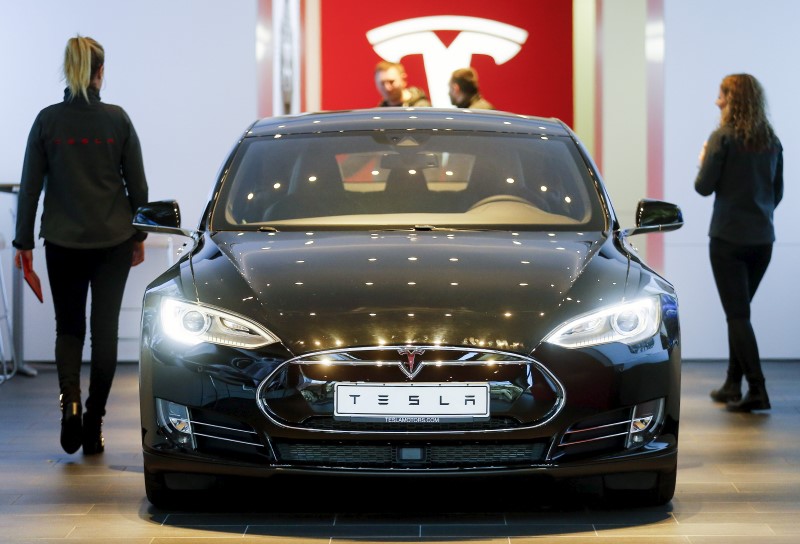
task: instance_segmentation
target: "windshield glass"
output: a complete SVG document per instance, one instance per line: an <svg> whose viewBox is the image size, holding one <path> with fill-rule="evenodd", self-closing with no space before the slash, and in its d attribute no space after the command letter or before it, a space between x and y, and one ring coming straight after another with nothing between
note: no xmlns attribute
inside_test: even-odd
<svg viewBox="0 0 800 544"><path fill-rule="evenodd" d="M242 143L223 182L212 215L212 230L323 228L474 228L479 229L524 228L605 229L605 220L595 186L573 141L568 138L437 130L381 131L271 136L247 139Z"/></svg>

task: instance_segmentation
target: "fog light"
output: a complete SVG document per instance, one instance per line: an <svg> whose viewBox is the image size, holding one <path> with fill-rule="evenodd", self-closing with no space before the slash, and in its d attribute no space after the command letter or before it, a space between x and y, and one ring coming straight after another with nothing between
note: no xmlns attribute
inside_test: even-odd
<svg viewBox="0 0 800 544"><path fill-rule="evenodd" d="M635 447L646 443L654 437L663 420L664 406L664 397L634 406L626 446L628 448Z"/></svg>
<svg viewBox="0 0 800 544"><path fill-rule="evenodd" d="M188 408L186 406L162 399L156 399L156 404L159 427L163 429L168 437L179 444L186 446L194 447L194 440Z"/></svg>

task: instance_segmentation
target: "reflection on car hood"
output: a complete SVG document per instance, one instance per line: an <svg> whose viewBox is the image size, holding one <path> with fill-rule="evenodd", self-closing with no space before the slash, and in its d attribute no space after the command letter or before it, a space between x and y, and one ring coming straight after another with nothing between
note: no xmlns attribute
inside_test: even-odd
<svg viewBox="0 0 800 544"><path fill-rule="evenodd" d="M356 345L426 343L465 344L523 352L531 351L554 327L570 317L623 299L628 262L615 251L603 250L606 239L602 233L465 231L450 232L341 232L217 233L202 253L206 258L194 260L194 273L200 300L258 319L296 353Z"/></svg>

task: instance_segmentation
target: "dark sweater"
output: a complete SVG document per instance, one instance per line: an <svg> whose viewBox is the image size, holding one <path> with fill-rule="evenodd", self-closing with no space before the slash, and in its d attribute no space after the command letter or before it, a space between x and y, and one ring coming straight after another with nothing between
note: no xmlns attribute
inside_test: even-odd
<svg viewBox="0 0 800 544"><path fill-rule="evenodd" d="M65 90L64 101L41 110L34 122L29 135L24 160L19 196L14 247L20 249L34 249L34 227L40 194L44 190L40 236L49 242L69 248L102 248L115 246L131 238L143 240L147 234L136 231L131 223L135 210L148 201L148 192L139 140L129 117L121 107L101 102L98 91L89 88L90 104L81 95L70 101L69 89Z"/></svg>
<svg viewBox="0 0 800 544"><path fill-rule="evenodd" d="M712 133L708 141L704 160L695 181L695 190L704 197L715 193L715 198L709 232L709 236L740 245L753 245L768 244L775 241L773 213L783 196L783 160L781 143L777 138L771 148L763 151L747 150L736 138L731 127L721 127Z"/></svg>

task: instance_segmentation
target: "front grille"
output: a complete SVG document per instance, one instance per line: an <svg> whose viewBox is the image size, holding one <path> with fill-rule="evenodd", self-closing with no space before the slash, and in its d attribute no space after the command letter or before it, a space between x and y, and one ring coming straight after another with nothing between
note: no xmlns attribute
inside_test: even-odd
<svg viewBox="0 0 800 544"><path fill-rule="evenodd" d="M528 464L541 461L545 446L541 443L528 444L483 445L469 444L454 446L440 446L432 447L430 452L432 465L460 466L466 462L474 466L501 465Z"/></svg>
<svg viewBox="0 0 800 544"><path fill-rule="evenodd" d="M310 353L288 360L260 383L256 395L259 407L265 416L285 428L336 433L362 432L377 433L477 433L524 429L542 425L553 419L564 405L563 387L549 370L531 357L515 353L489 349L423 345L395 345L351 348ZM485 384L489 386L488 406L491 418L450 422L444 413L439 422L411 423L376 421L396 415L375 407L373 421L359 421L356 413L352 420L340 419L335 422L337 384L345 384L349 387L368 386L425 385L432 386L449 383ZM409 398L408 411L401 411L403 416L414 416ZM364 413L372 413L368 407Z"/></svg>
<svg viewBox="0 0 800 544"><path fill-rule="evenodd" d="M441 444L407 445L347 443L285 443L275 444L281 463L297 465L351 468L427 468L434 469L496 467L534 464L543 461L545 449L545 443L473 444ZM420 449L424 452L421 457L413 460L402 460L401 451L405 448Z"/></svg>
<svg viewBox="0 0 800 544"><path fill-rule="evenodd" d="M276 448L281 461L286 463L309 464L331 466L386 466L392 463L392 447L388 445L353 445L331 444L302 444L293 443L289 444L276 444Z"/></svg>

